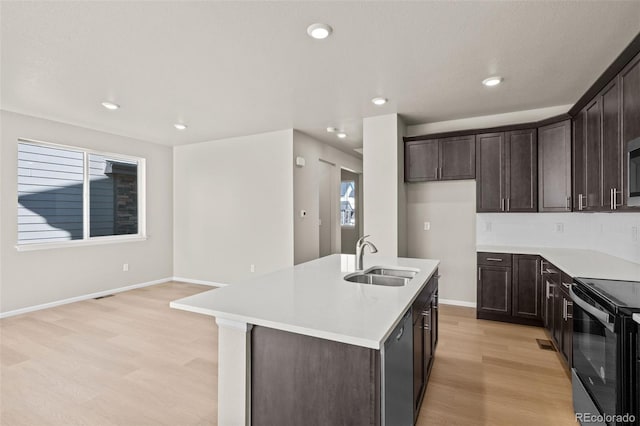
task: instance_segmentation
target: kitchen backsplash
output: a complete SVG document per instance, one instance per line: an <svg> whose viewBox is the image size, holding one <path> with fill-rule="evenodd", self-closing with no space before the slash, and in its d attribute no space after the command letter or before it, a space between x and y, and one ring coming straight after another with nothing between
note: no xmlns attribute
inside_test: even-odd
<svg viewBox="0 0 640 426"><path fill-rule="evenodd" d="M578 248L596 250L640 264L640 213L515 213L511 214L497 213L478 213L476 217L476 245L499 245L545 247Z"/></svg>

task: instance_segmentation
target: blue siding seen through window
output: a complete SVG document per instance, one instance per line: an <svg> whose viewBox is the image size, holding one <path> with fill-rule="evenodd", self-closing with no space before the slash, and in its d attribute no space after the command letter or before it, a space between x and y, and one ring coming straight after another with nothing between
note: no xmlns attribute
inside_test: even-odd
<svg viewBox="0 0 640 426"><path fill-rule="evenodd" d="M87 154L89 197L88 203L89 235L84 237L84 222L83 205L85 173L84 166L84 151L54 147L19 141L18 148L18 243L55 242L82 239L92 237L138 234L138 162L91 153Z"/></svg>
<svg viewBox="0 0 640 426"><path fill-rule="evenodd" d="M83 153L78 151L34 145L26 143L18 143L18 243L25 243L39 241L65 241L83 238Z"/></svg>

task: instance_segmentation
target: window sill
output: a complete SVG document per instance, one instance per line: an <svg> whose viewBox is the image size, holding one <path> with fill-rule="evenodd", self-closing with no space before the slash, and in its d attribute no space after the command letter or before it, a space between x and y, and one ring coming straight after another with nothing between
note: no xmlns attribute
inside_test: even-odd
<svg viewBox="0 0 640 426"><path fill-rule="evenodd" d="M139 235L131 235L129 236L121 236L99 237L87 240L75 240L58 242L42 243L37 243L17 244L15 247L18 252L22 252L64 248L79 247L110 244L117 244L131 242L138 242L147 240L147 236Z"/></svg>

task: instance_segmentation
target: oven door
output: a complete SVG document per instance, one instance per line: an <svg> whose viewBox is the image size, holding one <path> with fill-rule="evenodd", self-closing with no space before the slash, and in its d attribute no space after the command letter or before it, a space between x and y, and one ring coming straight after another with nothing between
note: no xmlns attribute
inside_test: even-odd
<svg viewBox="0 0 640 426"><path fill-rule="evenodd" d="M575 373L601 414L617 414L618 404L617 361L618 337L615 332L614 317L579 288L575 286L570 291L574 302L573 309L573 322L574 326L573 341L573 365ZM574 395L574 404L576 401L576 395Z"/></svg>

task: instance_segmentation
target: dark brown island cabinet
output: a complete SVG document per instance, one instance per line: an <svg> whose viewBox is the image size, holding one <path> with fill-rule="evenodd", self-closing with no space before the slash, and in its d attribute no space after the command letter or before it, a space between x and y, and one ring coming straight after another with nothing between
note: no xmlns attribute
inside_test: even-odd
<svg viewBox="0 0 640 426"><path fill-rule="evenodd" d="M478 252L477 318L540 326L542 325L542 304L541 300L542 288L539 266L540 260L538 256L532 255L516 255L501 253L492 253Z"/></svg>
<svg viewBox="0 0 640 426"><path fill-rule="evenodd" d="M538 181L537 174L537 129L524 129L504 132L480 134L476 136L476 156L477 212L536 212L538 199L537 188Z"/></svg>
<svg viewBox="0 0 640 426"><path fill-rule="evenodd" d="M475 135L466 136L452 137L437 139L430 139L413 141L405 143L405 182L475 179Z"/></svg>
<svg viewBox="0 0 640 426"><path fill-rule="evenodd" d="M339 425L368 426L379 426L383 423L382 402L382 369L383 355L377 350L254 325L251 336L251 424L256 426ZM437 269L411 305L413 324L413 363L407 367L413 369L413 400L406 403L409 409L413 404L413 415L416 420L422 403L433 363L438 337L438 274Z"/></svg>

